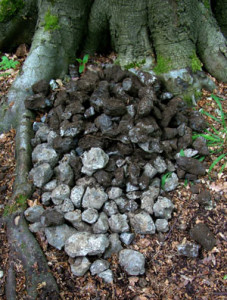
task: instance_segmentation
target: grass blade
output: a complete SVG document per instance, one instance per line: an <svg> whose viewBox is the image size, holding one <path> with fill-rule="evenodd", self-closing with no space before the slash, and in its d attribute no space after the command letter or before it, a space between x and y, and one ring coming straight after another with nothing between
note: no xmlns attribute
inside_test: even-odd
<svg viewBox="0 0 227 300"><path fill-rule="evenodd" d="M217 122L220 123L221 123L223 122L219 119L215 117L209 113L205 111L202 109L201 108L201 113L211 118Z"/></svg>
<svg viewBox="0 0 227 300"><path fill-rule="evenodd" d="M227 153L225 153L221 155L215 160L214 160L209 169L208 173L213 169L216 164L224 158L227 154Z"/></svg>

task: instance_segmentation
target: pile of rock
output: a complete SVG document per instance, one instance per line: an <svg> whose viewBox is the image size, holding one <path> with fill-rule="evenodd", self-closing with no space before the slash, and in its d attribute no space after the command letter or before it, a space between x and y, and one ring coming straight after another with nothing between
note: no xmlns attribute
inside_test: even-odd
<svg viewBox="0 0 227 300"><path fill-rule="evenodd" d="M71 258L77 257L70 267L75 275L80 276L90 269L91 274L97 274L109 283L113 280L109 264L105 259L120 251L119 258L120 263L130 275L144 274L144 256L134 250L123 250L122 244L131 245L135 234L151 234L168 231L168 221L174 208L172 201L164 193L174 190L177 186L179 177L193 180L205 173L205 166L193 157L198 154L207 155L208 151L205 140L201 138L192 139L192 131L202 132L207 125L201 115L189 109L183 100L168 93L161 93L159 83L154 75L140 71L134 72L124 71L115 65L96 72L87 71L78 81L72 81L64 90L49 92L49 85L44 80L33 85L34 95L25 100L25 104L27 108L37 111L48 112L44 123L34 123L35 137L32 141L34 149L32 154L33 168L29 175L36 187L41 190L43 207L34 205L25 212L26 219L31 222L30 229L34 232L44 230L49 244L59 249L63 248ZM92 263L87 257L97 256L100 258ZM161 185L161 177L167 173L164 180Z"/></svg>

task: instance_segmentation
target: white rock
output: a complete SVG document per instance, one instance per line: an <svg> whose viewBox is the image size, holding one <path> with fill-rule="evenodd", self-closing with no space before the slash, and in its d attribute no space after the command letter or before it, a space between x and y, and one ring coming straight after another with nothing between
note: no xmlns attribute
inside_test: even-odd
<svg viewBox="0 0 227 300"><path fill-rule="evenodd" d="M85 151L82 156L82 163L86 170L90 170L92 172L97 171L95 170L101 169L105 167L109 160L109 156L100 148L92 148L88 151Z"/></svg>

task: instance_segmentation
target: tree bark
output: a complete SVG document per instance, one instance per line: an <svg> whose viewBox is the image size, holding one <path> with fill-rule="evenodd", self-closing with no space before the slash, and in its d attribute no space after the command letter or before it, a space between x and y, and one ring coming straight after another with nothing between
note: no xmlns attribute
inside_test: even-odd
<svg viewBox="0 0 227 300"><path fill-rule="evenodd" d="M212 7L215 17L222 32L226 39L227 37L227 0L213 0L212 2L211 0Z"/></svg>

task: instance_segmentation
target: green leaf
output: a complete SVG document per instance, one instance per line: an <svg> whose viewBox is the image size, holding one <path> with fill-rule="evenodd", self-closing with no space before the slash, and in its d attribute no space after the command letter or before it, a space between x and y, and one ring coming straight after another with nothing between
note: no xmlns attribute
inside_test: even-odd
<svg viewBox="0 0 227 300"><path fill-rule="evenodd" d="M221 102L219 101L222 99L212 94L211 96L216 102L220 110L221 114L222 123L224 127L225 129L226 127L225 116L223 110Z"/></svg>
<svg viewBox="0 0 227 300"><path fill-rule="evenodd" d="M188 183L188 179L185 179L184 184L185 188L186 187Z"/></svg>
<svg viewBox="0 0 227 300"><path fill-rule="evenodd" d="M225 276L224 274L223 280L227 280L227 273Z"/></svg>
<svg viewBox="0 0 227 300"><path fill-rule="evenodd" d="M83 63L83 60L78 58L79 59L76 59L77 62L82 63Z"/></svg>
<svg viewBox="0 0 227 300"><path fill-rule="evenodd" d="M205 111L204 111L202 108L200 112L205 115L208 116L214 120L219 123L222 123L221 120L215 117L209 113Z"/></svg>
<svg viewBox="0 0 227 300"><path fill-rule="evenodd" d="M83 73L85 66L83 64L79 66L79 73Z"/></svg>
<svg viewBox="0 0 227 300"><path fill-rule="evenodd" d="M89 56L87 53L83 58L83 63L86 64L88 62Z"/></svg>
<svg viewBox="0 0 227 300"><path fill-rule="evenodd" d="M185 157L185 153L183 149L181 149L180 152L180 156Z"/></svg>
<svg viewBox="0 0 227 300"><path fill-rule="evenodd" d="M209 169L208 173L211 172L211 171L217 163L223 159L227 154L227 153L225 153L221 155L216 159L214 160Z"/></svg>
<svg viewBox="0 0 227 300"><path fill-rule="evenodd" d="M227 163L227 160L222 166L219 172L220 173L222 173L225 168L225 167Z"/></svg>
<svg viewBox="0 0 227 300"><path fill-rule="evenodd" d="M172 172L169 172L165 174L161 177L161 187L164 187L165 184L167 179L171 176Z"/></svg>

